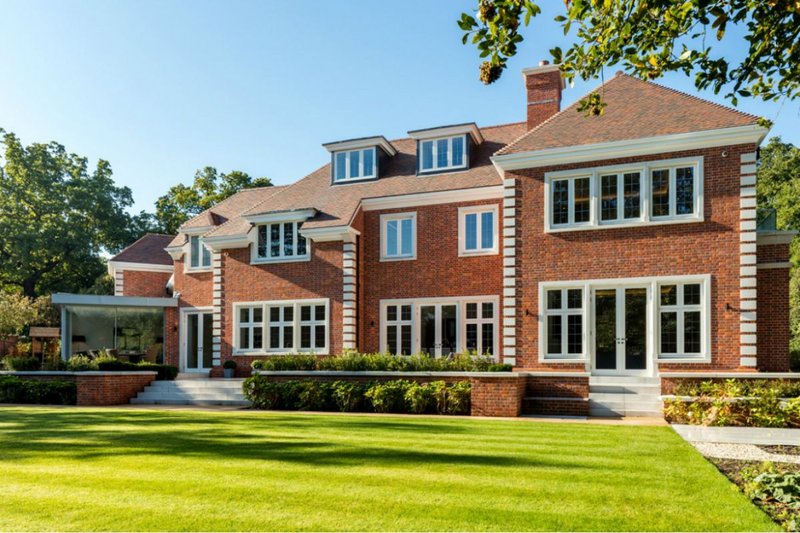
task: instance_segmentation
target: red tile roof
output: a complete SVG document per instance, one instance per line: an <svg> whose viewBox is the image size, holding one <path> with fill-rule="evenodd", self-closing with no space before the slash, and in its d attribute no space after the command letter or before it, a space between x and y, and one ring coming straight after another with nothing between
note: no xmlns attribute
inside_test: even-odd
<svg viewBox="0 0 800 533"><path fill-rule="evenodd" d="M173 236L169 235L156 234L148 233L124 249L119 253L110 259L109 261L159 265L173 265L173 260L164 250L173 238Z"/></svg>

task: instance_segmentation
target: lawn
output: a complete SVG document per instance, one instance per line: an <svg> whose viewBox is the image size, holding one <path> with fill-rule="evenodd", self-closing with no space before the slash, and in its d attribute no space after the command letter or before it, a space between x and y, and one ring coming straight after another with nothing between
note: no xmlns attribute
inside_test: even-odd
<svg viewBox="0 0 800 533"><path fill-rule="evenodd" d="M251 412L224 412L0 407L0 530L642 530L777 530L776 526L711 465L668 428L422 417L371 417Z"/></svg>

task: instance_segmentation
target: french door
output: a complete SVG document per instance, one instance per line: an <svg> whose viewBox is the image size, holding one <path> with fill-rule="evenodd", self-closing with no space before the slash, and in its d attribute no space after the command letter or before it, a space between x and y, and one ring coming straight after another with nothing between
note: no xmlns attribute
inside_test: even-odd
<svg viewBox="0 0 800 533"><path fill-rule="evenodd" d="M449 355L458 351L458 306L454 304L427 304L419 306L420 342L420 351L434 357L440 357Z"/></svg>
<svg viewBox="0 0 800 533"><path fill-rule="evenodd" d="M644 286L596 288L592 289L593 313L594 321L592 330L594 338L593 368L596 374L624 375L636 375L646 373L648 365L647 313L648 303L648 288Z"/></svg>
<svg viewBox="0 0 800 533"><path fill-rule="evenodd" d="M210 370L212 366L213 356L212 346L213 318L211 313L205 312L186 312L184 316L184 345L183 370L190 372L200 372Z"/></svg>

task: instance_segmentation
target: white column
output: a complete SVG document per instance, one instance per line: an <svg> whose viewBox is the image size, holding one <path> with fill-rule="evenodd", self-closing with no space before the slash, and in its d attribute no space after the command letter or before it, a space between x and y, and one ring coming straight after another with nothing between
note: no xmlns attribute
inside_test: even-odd
<svg viewBox="0 0 800 533"><path fill-rule="evenodd" d="M212 251L212 300L213 304L212 317L212 362L213 366L219 366L221 363L221 348L222 326L221 320L222 310L222 253L219 251Z"/></svg>
<svg viewBox="0 0 800 533"><path fill-rule="evenodd" d="M516 179L503 179L504 190L502 220L503 280L502 311L501 315L503 328L502 343L503 363L516 365L516 296L516 234L518 230L516 223Z"/></svg>
<svg viewBox="0 0 800 533"><path fill-rule="evenodd" d="M342 348L346 350L352 350L357 349L357 322L358 318L357 297L357 249L355 236L350 236L345 238L343 245L343 254L342 273L343 279L342 330Z"/></svg>
<svg viewBox="0 0 800 533"><path fill-rule="evenodd" d="M740 196L740 253L739 258L740 280L740 297L739 301L740 325L740 366L749 367L757 367L757 338L756 327L757 305L757 281L756 188L756 153L746 153L741 155Z"/></svg>

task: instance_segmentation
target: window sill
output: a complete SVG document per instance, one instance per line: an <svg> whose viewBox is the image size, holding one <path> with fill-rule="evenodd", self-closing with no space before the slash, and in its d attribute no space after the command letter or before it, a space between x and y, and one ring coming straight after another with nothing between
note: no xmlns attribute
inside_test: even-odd
<svg viewBox="0 0 800 533"><path fill-rule="evenodd" d="M188 268L184 269L184 273L189 274L199 273L212 272L213 268L210 266L208 267L198 267Z"/></svg>
<svg viewBox="0 0 800 533"><path fill-rule="evenodd" d="M682 355L668 356L663 356L661 355L657 357L656 362L660 364L681 363L709 363L711 362L710 358L705 355L700 355L686 356Z"/></svg>
<svg viewBox="0 0 800 533"><path fill-rule="evenodd" d="M540 357L539 360L540 363L548 363L571 364L585 364L587 360L586 358L563 358L549 357L545 356L544 358Z"/></svg>
<svg viewBox="0 0 800 533"><path fill-rule="evenodd" d="M309 255L300 257L285 258L287 257L279 258L252 259L250 265L260 265L282 263L288 263L303 262L310 261L311 257Z"/></svg>
<svg viewBox="0 0 800 533"><path fill-rule="evenodd" d="M459 257L474 257L487 256L498 255L499 251L498 249L493 249L489 250L469 251L459 251Z"/></svg>
<svg viewBox="0 0 800 533"><path fill-rule="evenodd" d="M649 221L636 220L632 222L614 223L608 222L596 224L589 224L558 226L546 226L544 232L547 233L556 233L576 231L599 230L638 227L645 227L667 225L671 224L698 223L704 222L704 217L693 216L692 217L672 218L662 218L647 220Z"/></svg>
<svg viewBox="0 0 800 533"><path fill-rule="evenodd" d="M233 356L255 356L259 357L278 356L286 356L302 354L303 355L321 355L328 356L330 351L326 348L318 351L308 350L273 351L255 350L243 350L235 349L232 353Z"/></svg>
<svg viewBox="0 0 800 533"><path fill-rule="evenodd" d="M408 256L390 257L381 257L380 260L381 262L385 262L408 261L412 261L417 259L416 255L412 256Z"/></svg>

